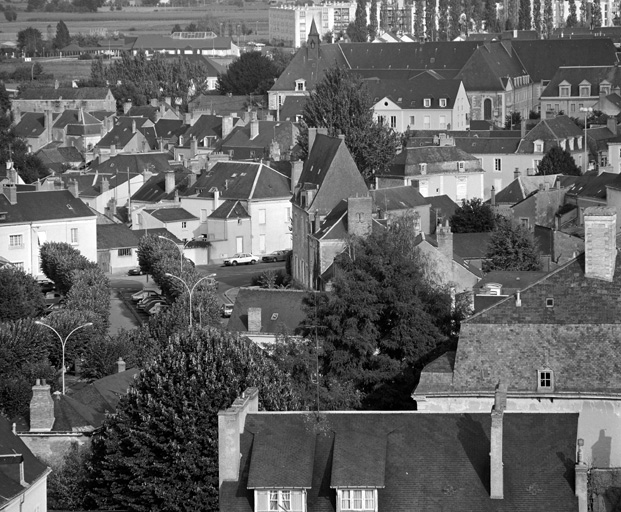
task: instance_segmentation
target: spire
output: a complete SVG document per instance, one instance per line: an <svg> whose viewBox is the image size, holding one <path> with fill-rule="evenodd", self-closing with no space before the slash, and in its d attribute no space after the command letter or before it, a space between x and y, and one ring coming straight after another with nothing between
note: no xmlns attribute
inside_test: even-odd
<svg viewBox="0 0 621 512"><path fill-rule="evenodd" d="M308 37L307 46L307 58L310 60L317 60L319 56L319 51L320 37L318 32L316 26L314 18L313 18L310 30Z"/></svg>

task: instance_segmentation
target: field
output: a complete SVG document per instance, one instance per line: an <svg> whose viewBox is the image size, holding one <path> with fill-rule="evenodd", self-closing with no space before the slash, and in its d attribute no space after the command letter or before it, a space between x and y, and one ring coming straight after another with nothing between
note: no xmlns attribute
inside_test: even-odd
<svg viewBox="0 0 621 512"><path fill-rule="evenodd" d="M55 35L56 23L61 20L65 22L71 34L84 33L98 33L103 30L111 34L116 31L127 36L135 36L146 33L169 33L174 25L178 24L183 27L208 15L220 22L244 23L255 32L258 28L258 35L252 37L258 39L266 39L268 34L268 5L262 2L246 2L245 8L219 5L208 5L204 7L176 8L126 7L119 11L111 11L107 8L100 8L98 13L64 13L24 12L26 3L12 2L12 6L17 7L17 21L9 23L5 21L4 16L0 16L0 42L15 41L18 32L28 27L36 27L46 38L49 25Z"/></svg>

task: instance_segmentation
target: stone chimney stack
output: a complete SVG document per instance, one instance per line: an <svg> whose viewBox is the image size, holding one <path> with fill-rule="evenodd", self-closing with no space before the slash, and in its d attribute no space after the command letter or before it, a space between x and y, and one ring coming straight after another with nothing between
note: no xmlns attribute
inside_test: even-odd
<svg viewBox="0 0 621 512"><path fill-rule="evenodd" d="M575 495L578 499L578 512L588 512L588 466L585 462L583 456L583 451L584 439L578 439L578 445L575 469Z"/></svg>
<svg viewBox="0 0 621 512"><path fill-rule="evenodd" d="M5 184L3 187L3 192L6 197L11 205L15 205L17 202L17 189L15 184Z"/></svg>
<svg viewBox="0 0 621 512"><path fill-rule="evenodd" d="M317 132L317 128L315 128L309 127L308 132L308 155L311 152L316 138Z"/></svg>
<svg viewBox="0 0 621 512"><path fill-rule="evenodd" d="M36 385L32 387L33 395L30 404L30 432L46 432L51 431L55 420L54 415L54 404L50 392L50 385L46 384L45 380L36 379Z"/></svg>
<svg viewBox="0 0 621 512"><path fill-rule="evenodd" d="M293 194L301 176L303 168L303 163L300 159L292 162L291 183L291 193Z"/></svg>
<svg viewBox="0 0 621 512"><path fill-rule="evenodd" d="M46 134L48 142L52 141L52 133L53 119L53 115L52 110L48 109L46 109L44 115L44 127L46 131Z"/></svg>
<svg viewBox="0 0 621 512"><path fill-rule="evenodd" d="M126 371L126 364L124 360L120 357L119 358L115 363L116 371L115 373L121 373Z"/></svg>
<svg viewBox="0 0 621 512"><path fill-rule="evenodd" d="M496 388L494 405L491 412L490 458L490 499L504 499L504 479L503 456L503 418L506 407L507 395L507 388L501 381Z"/></svg>
<svg viewBox="0 0 621 512"><path fill-rule="evenodd" d="M219 485L221 486L224 481L238 481L240 468L240 436L244 433L246 416L250 413L254 413L258 412L258 388L247 388L239 399L238 397L229 408L218 412L218 447L219 469Z"/></svg>
<svg viewBox="0 0 621 512"><path fill-rule="evenodd" d="M102 177L101 186L101 193L104 193L109 191L109 187L110 188L108 179L106 177Z"/></svg>
<svg viewBox="0 0 621 512"><path fill-rule="evenodd" d="M491 190L490 204L493 208L496 205L495 200L495 193L496 193L494 185L493 187L492 185Z"/></svg>
<svg viewBox="0 0 621 512"><path fill-rule="evenodd" d="M438 246L438 250L450 261L452 261L454 257L453 248L453 234L448 220L445 221L444 225L439 225L437 228L436 235Z"/></svg>
<svg viewBox="0 0 621 512"><path fill-rule="evenodd" d="M261 331L262 321L262 309L257 307L249 307L248 310L248 331L257 333Z"/></svg>
<svg viewBox="0 0 621 512"><path fill-rule="evenodd" d="M227 115L222 117L222 140L226 139L233 129L233 118L231 115Z"/></svg>
<svg viewBox="0 0 621 512"><path fill-rule="evenodd" d="M111 144L110 147L110 157L116 156L116 146L115 144Z"/></svg>
<svg viewBox="0 0 621 512"><path fill-rule="evenodd" d="M15 107L14 112L14 123L15 125L19 123L21 120L21 110L19 107Z"/></svg>
<svg viewBox="0 0 621 512"><path fill-rule="evenodd" d="M175 175L174 171L170 170L172 171L166 171L165 174L165 193L168 194L172 193L175 188Z"/></svg>
<svg viewBox="0 0 621 512"><path fill-rule="evenodd" d="M250 120L250 139L252 140L256 138L259 134L259 121L255 118Z"/></svg>
<svg viewBox="0 0 621 512"><path fill-rule="evenodd" d="M584 212L585 240L585 277L612 282L614 277L616 258L616 214L615 209L607 207L587 207Z"/></svg>
<svg viewBox="0 0 621 512"><path fill-rule="evenodd" d="M75 198L79 197L79 190L78 183L76 179L74 179L69 182L69 186L68 188L70 192Z"/></svg>
<svg viewBox="0 0 621 512"><path fill-rule="evenodd" d="M191 153L190 158L193 158L197 155L198 151L198 142L196 138L194 137L193 137L190 142Z"/></svg>
<svg viewBox="0 0 621 512"><path fill-rule="evenodd" d="M348 216L347 220L348 226L348 234L355 236L363 237L369 235L371 232L372 218L372 196L366 196L364 197L352 197L348 198Z"/></svg>
<svg viewBox="0 0 621 512"><path fill-rule="evenodd" d="M132 133L136 134L136 122L134 118L132 121Z"/></svg>
<svg viewBox="0 0 621 512"><path fill-rule="evenodd" d="M219 206L220 191L216 188L213 192L213 209L216 210Z"/></svg>

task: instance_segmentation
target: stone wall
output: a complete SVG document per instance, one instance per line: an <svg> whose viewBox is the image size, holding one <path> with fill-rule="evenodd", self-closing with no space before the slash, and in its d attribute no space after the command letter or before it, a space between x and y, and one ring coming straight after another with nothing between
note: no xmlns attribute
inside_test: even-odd
<svg viewBox="0 0 621 512"><path fill-rule="evenodd" d="M60 464L64 456L69 450L73 443L77 443L80 447L85 446L90 446L91 438L79 433L72 433L68 434L36 435L18 434L20 438L32 452L36 456L49 464Z"/></svg>

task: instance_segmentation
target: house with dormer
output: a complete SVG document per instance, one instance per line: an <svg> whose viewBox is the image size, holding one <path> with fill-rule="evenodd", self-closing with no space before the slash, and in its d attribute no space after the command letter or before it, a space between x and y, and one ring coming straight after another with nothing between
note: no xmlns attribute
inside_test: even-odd
<svg viewBox="0 0 621 512"><path fill-rule="evenodd" d="M612 93L618 94L621 90L621 71L617 65L609 65L607 66L560 66L541 95L541 113L543 119L557 115L561 112L570 117L584 118L586 113L580 110L592 108Z"/></svg>
<svg viewBox="0 0 621 512"><path fill-rule="evenodd" d="M443 135L437 138L439 144L430 146L411 146L407 147L393 159L390 168L385 174L376 177L376 188L383 188L398 185L414 185L424 197L447 194L451 199L459 204L463 200L483 197L484 189L484 172L479 159L454 146L452 139Z"/></svg>
<svg viewBox="0 0 621 512"><path fill-rule="evenodd" d="M462 323L456 353L447 354L441 358L424 369L417 387L412 396L416 400L419 411L476 413L490 408L499 382L507 391L507 411L548 413L561 411L579 413L577 437L582 439L584 462L593 468L619 467L621 460L620 424L621 384L617 367L620 363L617 348L621 317L616 299L619 294L621 274L621 260L618 256L616 210L606 207L589 207L584 210L585 252L538 280L518 289L499 302L477 313Z"/></svg>
<svg viewBox="0 0 621 512"><path fill-rule="evenodd" d="M56 112L61 112L66 109L77 109L82 108L87 111L98 110L112 112L116 111L116 101L109 88L105 87L80 87L76 88L70 87L35 87L21 91L18 98L12 99L11 104L12 112L44 112L48 110Z"/></svg>
<svg viewBox="0 0 621 512"><path fill-rule="evenodd" d="M138 117L117 117L113 126L98 143L94 146L94 156L101 161L119 153L145 153L156 148L156 139L154 125L148 118Z"/></svg>
<svg viewBox="0 0 621 512"><path fill-rule="evenodd" d="M374 102L373 108L376 120L380 124L400 133L404 133L411 130L465 130L469 128L470 106L463 84L460 80L445 79L437 73L432 71L426 71L415 77L409 79L395 80L387 80L371 79L366 80L369 94Z"/></svg>
<svg viewBox="0 0 621 512"><path fill-rule="evenodd" d="M365 412L285 412L259 411L258 388L249 388L226 409L218 412L219 511L258 512L284 510L295 512L404 512L413 510L473 510L491 512L523 512L537 510L553 512L583 512L588 508L587 471L582 449L576 450L580 418L574 413L509 413L506 396L500 391L494 403L477 413Z"/></svg>
<svg viewBox="0 0 621 512"><path fill-rule="evenodd" d="M15 118L13 131L19 138L23 139L32 152L36 152L43 147L52 141L52 128L54 121L54 117L59 114L54 115L51 110L44 112L27 112Z"/></svg>

